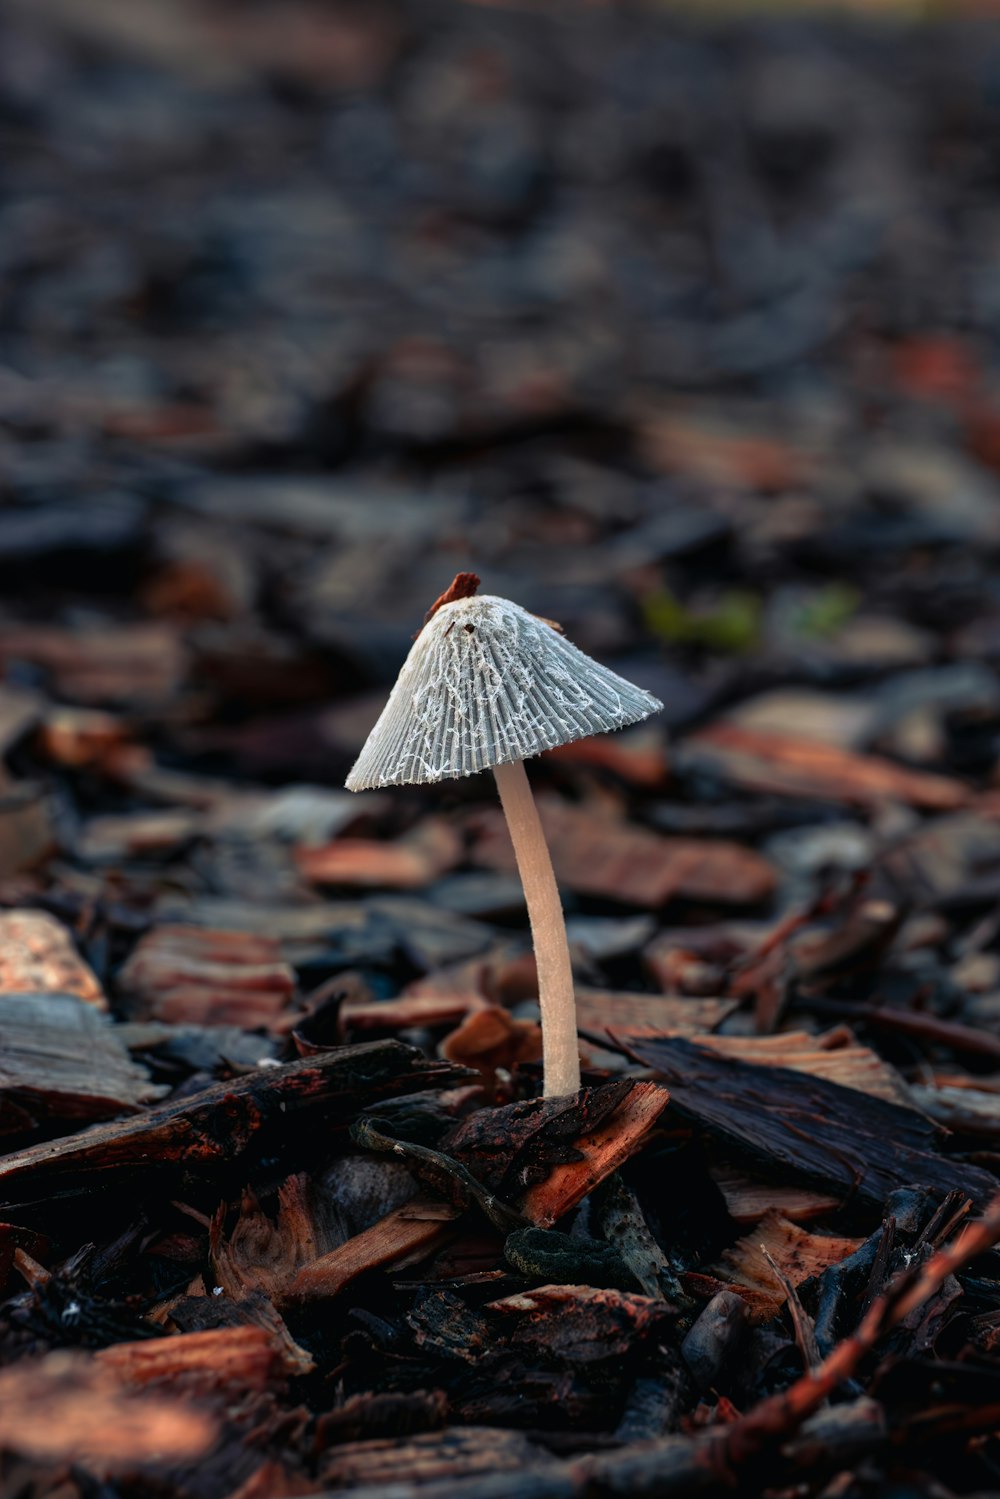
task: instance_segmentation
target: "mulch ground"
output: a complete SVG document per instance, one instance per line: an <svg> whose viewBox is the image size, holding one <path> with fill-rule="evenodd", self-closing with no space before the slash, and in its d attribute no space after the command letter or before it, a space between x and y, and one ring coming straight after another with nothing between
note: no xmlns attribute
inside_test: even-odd
<svg viewBox="0 0 1000 1499"><path fill-rule="evenodd" d="M3 1499L267 1499L332 1492L409 1499L743 1493L940 1496L992 1491L1000 1468L1000 686L999 27L990 21L905 27L868 18L685 20L638 6L511 9L453 3L11 0L0 17L0 1454ZM460 569L564 629L573 642L664 700L664 713L632 731L564 746L529 767L564 898L575 969L585 1087L576 1099L543 1100L534 959L512 853L490 777L351 795L342 786L428 607Z"/></svg>

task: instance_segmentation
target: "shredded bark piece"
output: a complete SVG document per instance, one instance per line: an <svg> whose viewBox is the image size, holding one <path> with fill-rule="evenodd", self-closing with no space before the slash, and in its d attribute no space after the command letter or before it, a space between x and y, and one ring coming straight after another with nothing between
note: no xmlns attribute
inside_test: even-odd
<svg viewBox="0 0 1000 1499"><path fill-rule="evenodd" d="M474 572L459 572L449 586L434 602L425 615L423 623L426 625L438 610L447 604L475 595L480 585L480 579Z"/></svg>

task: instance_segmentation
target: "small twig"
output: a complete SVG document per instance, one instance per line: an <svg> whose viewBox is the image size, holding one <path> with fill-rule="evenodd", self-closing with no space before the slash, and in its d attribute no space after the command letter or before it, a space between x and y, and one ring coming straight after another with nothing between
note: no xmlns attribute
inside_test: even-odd
<svg viewBox="0 0 1000 1499"><path fill-rule="evenodd" d="M533 1226L531 1220L485 1189L459 1161L433 1149L389 1135L370 1118L362 1114L350 1127L351 1139L363 1148L395 1154L411 1161L415 1172L426 1183L459 1199L466 1206L470 1200L476 1202L490 1223L504 1233Z"/></svg>
<svg viewBox="0 0 1000 1499"><path fill-rule="evenodd" d="M806 1369L813 1370L821 1364L821 1358L813 1322L804 1309L795 1286L774 1259L762 1242L759 1247L772 1273L784 1291L796 1341Z"/></svg>
<svg viewBox="0 0 1000 1499"><path fill-rule="evenodd" d="M860 1004L810 997L800 997L799 1004L814 1011L831 1014L850 1021L861 1021L877 1029L895 1031L949 1047L960 1053L1000 1059L1000 1039L974 1027L928 1015L905 1010L892 1006Z"/></svg>
<svg viewBox="0 0 1000 1499"><path fill-rule="evenodd" d="M890 1214L883 1222L882 1230L874 1260L872 1264L864 1297L860 1308L861 1316L866 1315L877 1298L883 1291L896 1245L896 1218Z"/></svg>
<svg viewBox="0 0 1000 1499"><path fill-rule="evenodd" d="M42 1265L23 1249L19 1247L15 1249L13 1260L14 1266L32 1289L39 1290L45 1287L52 1279L52 1273Z"/></svg>
<svg viewBox="0 0 1000 1499"><path fill-rule="evenodd" d="M829 890L820 894L809 903L793 911L779 922L751 951L733 963L730 988L733 994L742 997L751 991L749 984L759 964L797 932L814 920L833 911L842 897L838 890ZM857 879L853 888L857 888Z"/></svg>

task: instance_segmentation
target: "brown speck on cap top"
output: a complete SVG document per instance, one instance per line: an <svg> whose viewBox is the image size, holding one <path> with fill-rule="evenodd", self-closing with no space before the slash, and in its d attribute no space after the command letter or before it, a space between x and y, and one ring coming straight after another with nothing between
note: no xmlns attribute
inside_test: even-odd
<svg viewBox="0 0 1000 1499"><path fill-rule="evenodd" d="M423 625L427 624L440 608L448 604L475 595L480 585L480 578L473 572L459 572L449 586L435 601L430 607L424 618Z"/></svg>

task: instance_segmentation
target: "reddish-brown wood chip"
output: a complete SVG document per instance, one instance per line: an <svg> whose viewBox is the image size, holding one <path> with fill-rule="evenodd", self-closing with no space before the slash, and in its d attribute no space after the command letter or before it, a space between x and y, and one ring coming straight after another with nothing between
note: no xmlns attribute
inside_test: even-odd
<svg viewBox="0 0 1000 1499"><path fill-rule="evenodd" d="M131 999L134 1013L140 1018L209 1025L236 1024L248 1028L273 1024L287 1006L295 987L295 973L282 958L280 944L272 938L236 932L220 932L167 924L152 931L139 942L119 975L119 989Z"/></svg>
<svg viewBox="0 0 1000 1499"><path fill-rule="evenodd" d="M108 1005L102 988L90 967L80 956L66 927L48 913L34 910L11 910L0 915L0 993L57 993L74 995L100 1011L107 1011Z"/></svg>
<svg viewBox="0 0 1000 1499"><path fill-rule="evenodd" d="M296 851L296 861L303 876L313 884L403 889L421 888L449 870L458 862L462 852L461 840L456 829L442 819L426 818L413 834L394 842L357 838L341 838L317 848L303 847Z"/></svg>
<svg viewBox="0 0 1000 1499"><path fill-rule="evenodd" d="M804 1223L817 1220L839 1208L838 1197L804 1188L761 1182L731 1166L720 1165L710 1167L710 1174L724 1196L728 1213L736 1223L749 1224L758 1222L770 1212L775 1211L794 1223Z"/></svg>
<svg viewBox="0 0 1000 1499"><path fill-rule="evenodd" d="M236 1326L140 1341L116 1343L95 1353L94 1358L99 1367L112 1373L121 1383L135 1387L176 1382L209 1390L231 1386L249 1390L264 1390L271 1384L280 1367L282 1352L276 1341L266 1329L250 1326Z"/></svg>
<svg viewBox="0 0 1000 1499"><path fill-rule="evenodd" d="M670 1100L666 1089L653 1083L638 1082L634 1084L622 1102L605 1122L591 1134L578 1137L574 1142L583 1159L556 1165L544 1181L528 1189L519 1203L522 1212L540 1227L550 1227L641 1147Z"/></svg>
<svg viewBox="0 0 1000 1499"><path fill-rule="evenodd" d="M172 1461L192 1461L206 1452L216 1437L216 1425L210 1415L178 1401L151 1397L136 1398L123 1391L118 1375L100 1355L58 1352L36 1361L22 1360L0 1372L0 1449L39 1461L83 1463L99 1472L127 1466L160 1464Z"/></svg>
<svg viewBox="0 0 1000 1499"><path fill-rule="evenodd" d="M568 888L653 909L674 898L730 904L754 904L767 899L776 885L776 875L768 860L753 850L729 841L666 837L548 798L540 798L539 810L558 880ZM476 863L506 872L516 870L513 848L501 812L491 810L477 816Z"/></svg>
<svg viewBox="0 0 1000 1499"><path fill-rule="evenodd" d="M498 1067L509 1071L520 1062L540 1060L542 1053L541 1026L531 1021L517 1020L505 1009L499 1006L488 1006L469 1015L458 1029L452 1032L441 1045L441 1053L450 1060L475 1067L479 1072L487 1089L493 1090Z"/></svg>
<svg viewBox="0 0 1000 1499"><path fill-rule="evenodd" d="M452 1226L463 1210L422 1195L413 1198L349 1240L345 1244L303 1267L292 1281L284 1298L289 1301L333 1298L359 1275L368 1270L401 1263L413 1257L419 1257L447 1241L452 1232Z"/></svg>
<svg viewBox="0 0 1000 1499"><path fill-rule="evenodd" d="M65 629L57 626L10 625L0 629L0 661L21 660L34 663L50 673L59 695L83 704L160 701L171 696L178 686L185 663L185 652L179 633L167 623L119 623L111 627L100 626L84 630Z"/></svg>
<svg viewBox="0 0 1000 1499"><path fill-rule="evenodd" d="M768 1255L791 1284L796 1286L854 1253L864 1241L857 1238L812 1233L773 1210L767 1214L744 1236L724 1252L716 1264L706 1272L736 1283L733 1288L749 1287L772 1297L780 1307L787 1297L784 1288L768 1262Z"/></svg>
<svg viewBox="0 0 1000 1499"><path fill-rule="evenodd" d="M660 732L641 729L632 733L588 737L554 748L546 756L571 765L578 765L608 771L634 786L653 788L660 786L666 779L669 767Z"/></svg>
<svg viewBox="0 0 1000 1499"><path fill-rule="evenodd" d="M790 737L724 722L711 725L689 738L686 744L717 767L729 780L750 790L782 795L813 796L868 807L891 799L929 810L950 811L968 804L971 792L962 783L944 776L911 770L884 758L857 753L811 739Z"/></svg>

